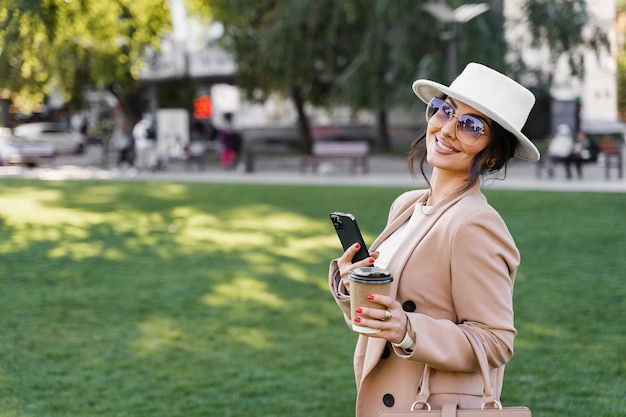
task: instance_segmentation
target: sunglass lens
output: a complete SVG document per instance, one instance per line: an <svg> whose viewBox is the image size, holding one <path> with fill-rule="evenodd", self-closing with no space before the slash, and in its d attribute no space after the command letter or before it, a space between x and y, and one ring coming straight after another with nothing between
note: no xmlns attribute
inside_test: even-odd
<svg viewBox="0 0 626 417"><path fill-rule="evenodd" d="M484 127L483 122L473 116L467 115L462 115L458 120L459 135L461 135L468 139L475 139L479 137L483 131Z"/></svg>
<svg viewBox="0 0 626 417"><path fill-rule="evenodd" d="M440 107L442 102L435 98L432 98L428 104L426 111L426 116L427 120L430 120L434 114L438 111Z"/></svg>
<svg viewBox="0 0 626 417"><path fill-rule="evenodd" d="M443 100L439 98L432 98L427 107L427 112L426 116L428 121L431 121L431 118L435 117L435 119L442 123L446 122L451 118L453 113L451 107Z"/></svg>

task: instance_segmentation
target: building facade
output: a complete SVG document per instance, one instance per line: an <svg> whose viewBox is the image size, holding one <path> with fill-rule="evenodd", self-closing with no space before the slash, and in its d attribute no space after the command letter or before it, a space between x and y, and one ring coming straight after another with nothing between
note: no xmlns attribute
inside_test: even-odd
<svg viewBox="0 0 626 417"><path fill-rule="evenodd" d="M587 0L588 13L591 19L606 31L610 44L610 51L603 51L598 55L590 50L584 52L584 62L585 74L582 79L572 76L565 56L558 62L550 91L551 104L550 109L551 113L550 130L554 134L558 125L564 122L570 125L572 129L594 129L601 124L615 126L618 119L617 100L616 29L615 31L616 11L615 0ZM504 0L504 13L506 21L506 36L509 43L524 44L523 60L532 69L548 64L548 50L531 47L529 34L522 13L522 4L524 0Z"/></svg>

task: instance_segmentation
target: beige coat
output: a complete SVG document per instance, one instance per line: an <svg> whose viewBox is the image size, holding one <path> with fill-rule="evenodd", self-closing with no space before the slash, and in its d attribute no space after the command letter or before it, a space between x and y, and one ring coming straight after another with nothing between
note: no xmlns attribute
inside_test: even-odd
<svg viewBox="0 0 626 417"><path fill-rule="evenodd" d="M400 247L387 266L394 277L391 294L403 305L416 336L416 348L411 352L394 347L382 339L360 335L354 352L354 366L357 389L356 417L376 417L379 411L407 411L415 400L425 363L432 368L429 403L436 409L444 402L455 401L463 408L479 408L482 404L483 386L475 357L463 329L469 325L479 333L489 360L494 391L499 399L505 363L513 356L513 340L516 333L513 321L512 294L514 278L520 259L518 250L504 222L477 187L441 202L419 222L415 231ZM400 196L391 206L387 226L370 247L371 252L412 215L415 203L426 199L425 191L411 191ZM349 298L338 294L340 279L336 260L330 264L329 278L331 291L350 326Z"/></svg>

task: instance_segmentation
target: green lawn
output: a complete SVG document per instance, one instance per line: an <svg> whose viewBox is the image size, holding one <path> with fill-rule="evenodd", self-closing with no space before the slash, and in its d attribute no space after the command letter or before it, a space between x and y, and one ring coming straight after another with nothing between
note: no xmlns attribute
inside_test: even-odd
<svg viewBox="0 0 626 417"><path fill-rule="evenodd" d="M138 416L353 416L354 390L351 355L356 336L346 327L326 287L327 261L341 252L327 214L333 210L354 212L369 244L384 225L389 204L404 189L139 182L49 182L4 179L0 191L0 417ZM622 194L491 191L486 194L508 223L523 255L515 292L516 324L519 330L515 356L507 367L503 400L506 405L528 405L536 416L623 416L626 409L626 285L626 197Z"/></svg>

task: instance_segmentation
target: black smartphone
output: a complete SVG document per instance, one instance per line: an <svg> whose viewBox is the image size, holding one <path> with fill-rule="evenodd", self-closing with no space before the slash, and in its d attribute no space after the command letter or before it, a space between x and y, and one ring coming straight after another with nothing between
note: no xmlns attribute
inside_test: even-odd
<svg viewBox="0 0 626 417"><path fill-rule="evenodd" d="M369 252L362 236L355 218L351 213L333 212L330 215L331 220L342 245L344 251L357 242L360 244L360 248L353 258L353 263L366 258L370 256Z"/></svg>

